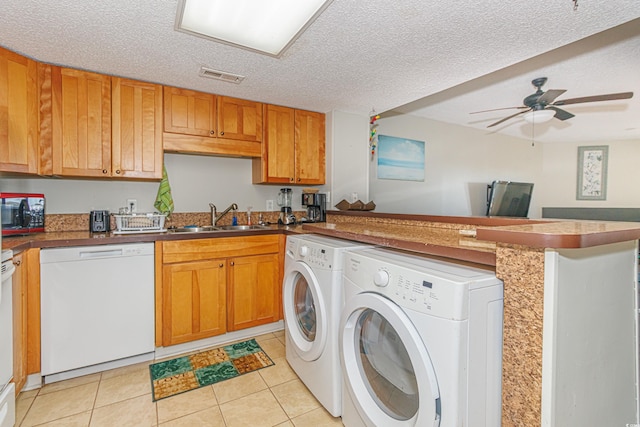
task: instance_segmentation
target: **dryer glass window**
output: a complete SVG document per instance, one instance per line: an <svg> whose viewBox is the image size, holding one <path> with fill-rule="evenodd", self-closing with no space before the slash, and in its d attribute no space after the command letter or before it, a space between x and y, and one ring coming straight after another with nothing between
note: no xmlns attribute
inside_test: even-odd
<svg viewBox="0 0 640 427"><path fill-rule="evenodd" d="M298 325L305 339L309 341L314 341L316 333L316 313L315 304L311 290L307 281L303 275L297 274L294 284L294 290L293 294L295 315L296 315Z"/></svg>
<svg viewBox="0 0 640 427"><path fill-rule="evenodd" d="M414 370L405 346L393 327L382 315L371 309L365 309L359 317L356 332L356 336L359 341L359 348L360 352L358 362L361 374L369 392L380 408L391 417L400 420L408 420L416 414L419 405L418 396L418 389Z"/></svg>

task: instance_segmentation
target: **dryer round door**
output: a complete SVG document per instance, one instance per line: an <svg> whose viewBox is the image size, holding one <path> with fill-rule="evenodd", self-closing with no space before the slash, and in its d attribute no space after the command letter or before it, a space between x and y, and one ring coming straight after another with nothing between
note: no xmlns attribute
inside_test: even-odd
<svg viewBox="0 0 640 427"><path fill-rule="evenodd" d="M320 357L325 348L328 330L328 322L326 305L320 290L318 279L308 265L302 262L296 261L285 272L283 288L283 308L287 330L292 342L294 349L301 359L308 361L314 361Z"/></svg>
<svg viewBox="0 0 640 427"><path fill-rule="evenodd" d="M399 306L390 300L376 293L366 292L356 295L346 302L341 320L340 354L342 361L344 380L351 398L360 416L367 426L405 427L410 426L440 426L440 410L439 391L434 369L426 347L412 322Z"/></svg>

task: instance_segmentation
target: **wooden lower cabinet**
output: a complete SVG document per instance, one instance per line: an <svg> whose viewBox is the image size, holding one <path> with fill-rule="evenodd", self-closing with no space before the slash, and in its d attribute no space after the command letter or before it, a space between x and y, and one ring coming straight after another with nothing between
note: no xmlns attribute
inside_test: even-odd
<svg viewBox="0 0 640 427"><path fill-rule="evenodd" d="M229 332L274 322L279 319L280 305L279 258L278 254L268 254L255 256L239 257L230 260L228 295L227 324Z"/></svg>
<svg viewBox="0 0 640 427"><path fill-rule="evenodd" d="M13 262L16 268L13 277L13 381L15 384L16 395L20 392L26 383L27 373L27 273L27 266L26 262L27 258L22 253L14 255Z"/></svg>
<svg viewBox="0 0 640 427"><path fill-rule="evenodd" d="M226 260L222 259L171 264L163 266L163 346L172 345L209 337L221 334L226 332Z"/></svg>
<svg viewBox="0 0 640 427"><path fill-rule="evenodd" d="M156 280L156 345L168 346L211 337L228 332L275 322L281 319L281 255L284 241L280 235L255 235L247 236L214 238L160 242L156 244L156 256L157 270L163 273Z"/></svg>

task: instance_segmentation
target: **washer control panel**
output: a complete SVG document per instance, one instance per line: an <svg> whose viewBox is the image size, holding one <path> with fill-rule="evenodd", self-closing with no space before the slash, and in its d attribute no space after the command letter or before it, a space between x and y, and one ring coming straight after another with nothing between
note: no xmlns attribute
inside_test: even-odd
<svg viewBox="0 0 640 427"><path fill-rule="evenodd" d="M463 320L468 318L469 292L472 287L480 287L501 284L492 272L465 266L401 254L388 254L378 249L359 252L346 252L345 257L345 268L343 272L345 283L353 284L363 292L375 292L385 296L402 307L453 320ZM371 254L381 255L372 258Z"/></svg>
<svg viewBox="0 0 640 427"><path fill-rule="evenodd" d="M303 261L307 264L312 267L326 269L331 269L333 256L332 250L314 245L303 241L299 247L298 250L299 259Z"/></svg>

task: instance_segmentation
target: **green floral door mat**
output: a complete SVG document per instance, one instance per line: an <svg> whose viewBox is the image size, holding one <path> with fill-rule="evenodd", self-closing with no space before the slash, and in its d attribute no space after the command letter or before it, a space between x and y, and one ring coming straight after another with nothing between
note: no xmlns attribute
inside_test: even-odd
<svg viewBox="0 0 640 427"><path fill-rule="evenodd" d="M201 387L209 385L273 365L274 363L253 338L246 341L232 344L210 350L149 365L152 385L152 397L155 401Z"/></svg>

